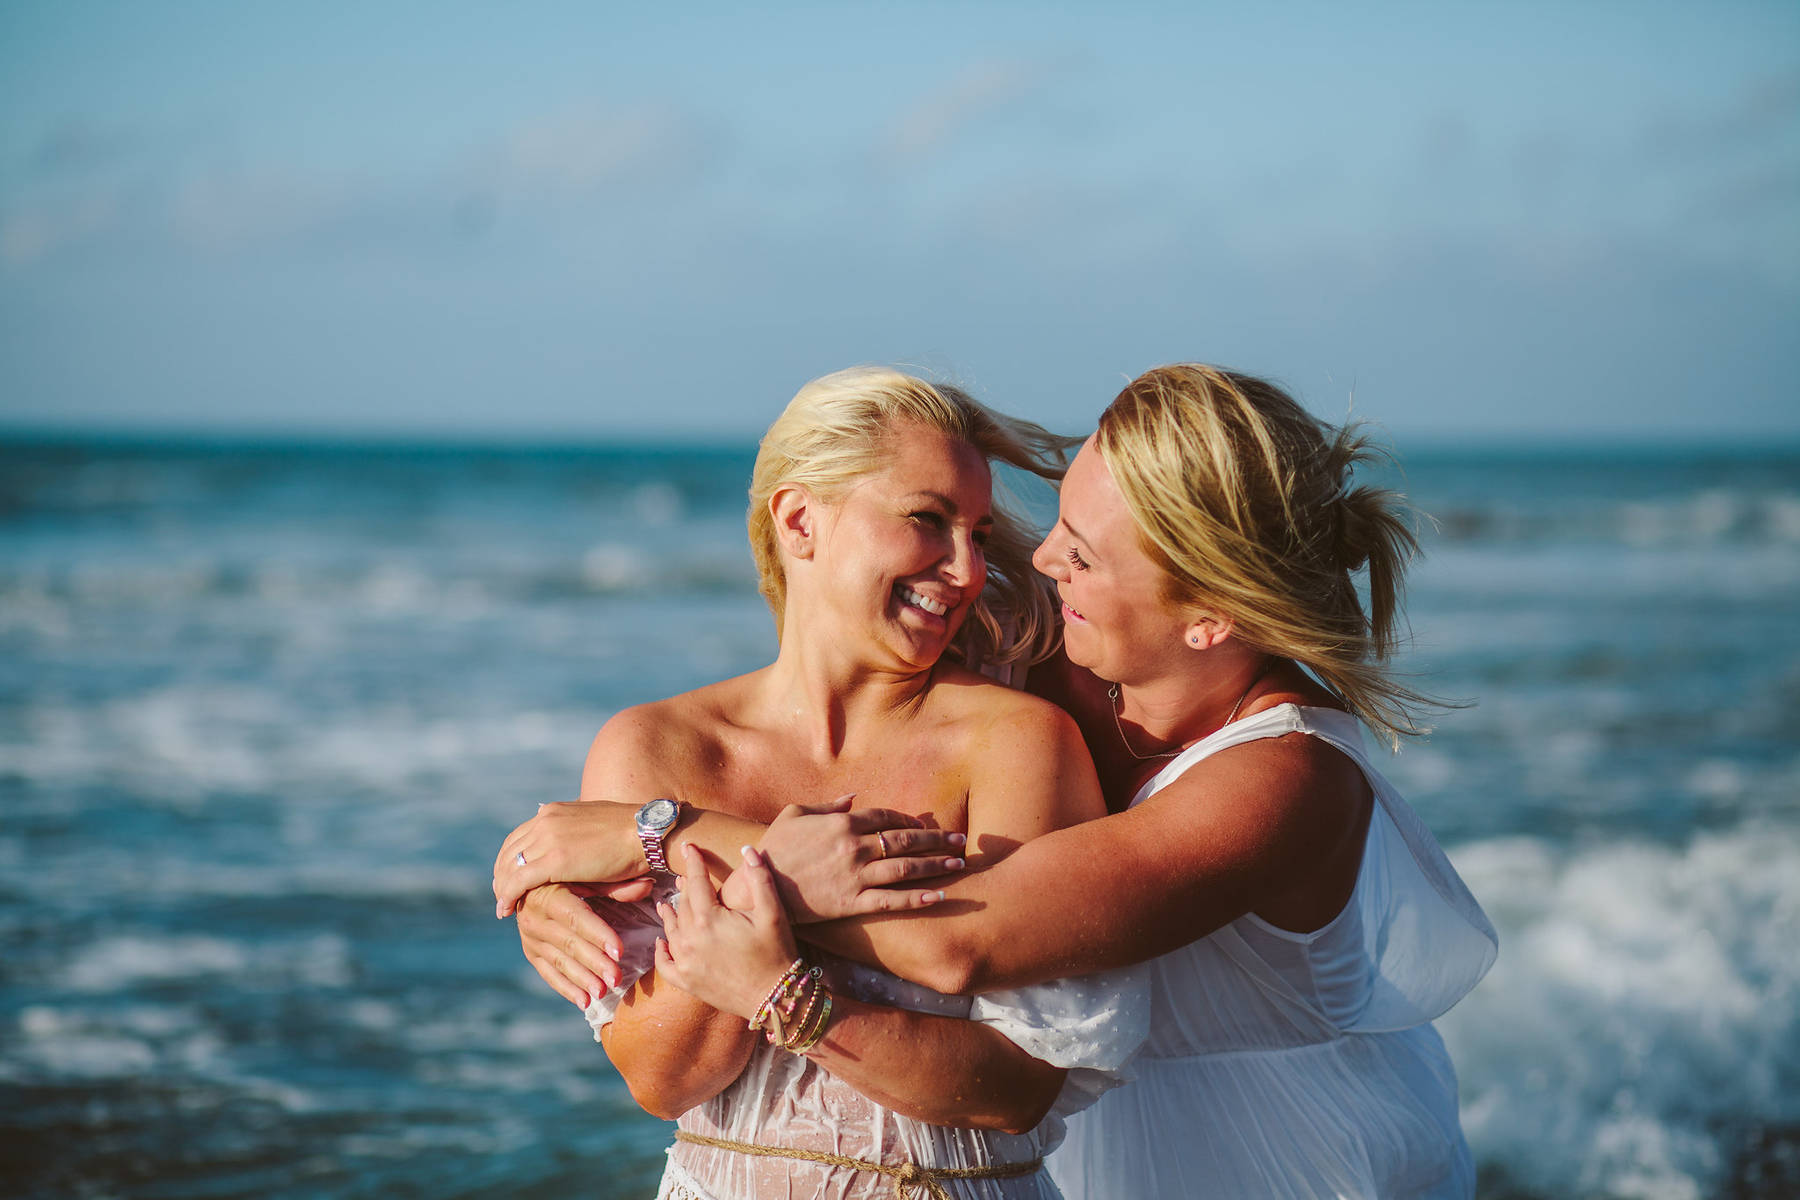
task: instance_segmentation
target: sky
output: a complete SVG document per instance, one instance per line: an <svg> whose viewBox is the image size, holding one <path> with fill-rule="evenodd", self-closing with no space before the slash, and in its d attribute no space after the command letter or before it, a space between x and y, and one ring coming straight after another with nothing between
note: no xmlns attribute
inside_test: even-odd
<svg viewBox="0 0 1800 1200"><path fill-rule="evenodd" d="M0 7L0 426L18 430L534 440L754 436L806 379L858 362L891 363L964 384L993 405L1075 433L1137 372L1163 361L1210 361L1282 380L1321 416L1375 419L1401 440L1800 439L1800 3L1746 3L798 4L121 3L12 1Z"/></svg>

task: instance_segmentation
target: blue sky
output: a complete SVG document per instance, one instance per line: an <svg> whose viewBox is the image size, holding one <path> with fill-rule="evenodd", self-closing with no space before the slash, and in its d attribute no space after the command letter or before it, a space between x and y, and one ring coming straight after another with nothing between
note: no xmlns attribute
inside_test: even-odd
<svg viewBox="0 0 1800 1200"><path fill-rule="evenodd" d="M754 434L804 379L856 361L898 362L958 380L998 406L1079 431L1129 376L1158 361L1204 359L1282 378L1325 416L1354 408L1403 438L1800 437L1800 4L677 4L673 6L13 3L0 7L0 423L13 427L578 438Z"/></svg>

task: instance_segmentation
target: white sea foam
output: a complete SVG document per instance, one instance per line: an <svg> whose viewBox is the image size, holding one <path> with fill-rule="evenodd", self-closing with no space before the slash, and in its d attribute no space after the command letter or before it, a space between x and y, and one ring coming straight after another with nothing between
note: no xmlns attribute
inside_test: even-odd
<svg viewBox="0 0 1800 1200"><path fill-rule="evenodd" d="M264 987L297 986L342 986L350 979L351 952L347 940L335 934L316 934L308 937L260 942L252 946L240 941L205 936L136 934L107 937L79 948L60 972L62 986L73 993L119 993L155 983L229 977L240 983L247 978Z"/></svg>
<svg viewBox="0 0 1800 1200"><path fill-rule="evenodd" d="M1800 1096L1782 1090L1800 1071L1800 1030L1793 1019L1800 987L1800 832L1758 825L1698 836L1679 850L1635 842L1564 852L1539 839L1515 838L1463 846L1452 857L1502 932L1501 957L1486 982L1441 1022L1465 1087L1464 1123L1479 1158L1497 1161L1527 1186L1561 1195L1576 1185L1595 1194L1675 1200L1710 1194L1724 1165L1714 1122L1800 1118Z"/></svg>

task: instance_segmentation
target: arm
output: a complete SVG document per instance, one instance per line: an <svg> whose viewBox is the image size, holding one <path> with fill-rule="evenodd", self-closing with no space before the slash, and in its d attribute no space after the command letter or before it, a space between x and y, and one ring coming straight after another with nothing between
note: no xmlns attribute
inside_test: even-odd
<svg viewBox="0 0 1800 1200"><path fill-rule="evenodd" d="M1350 895L1372 801L1365 782L1353 762L1310 737L1297 734L1248 744L1203 761L1150 799L1122 813L1035 839L1007 858L946 886L947 899L922 920L838 922L807 929L808 938L854 959L879 961L889 970L945 992L985 991L1145 961L1205 936L1250 911L1297 928L1313 928L1329 919Z"/></svg>
<svg viewBox="0 0 1800 1200"><path fill-rule="evenodd" d="M546 883L628 880L650 872L634 822L638 807L655 796L672 796L686 801L679 824L665 840L665 856L674 863L688 844L702 851L715 881L728 877L739 846L759 841L767 823L705 808L712 800L682 787L669 777L663 764L705 761L704 748L683 743L653 704L617 713L597 734L587 757L579 802L542 804L534 817L515 828L504 841L493 866L497 918L517 913L520 897ZM884 808L849 812L850 796L807 810L790 804L776 820L826 813L826 818L807 822L784 841L781 871L785 898L800 919L817 920L853 914L921 907L936 900L937 890L894 890L891 885L959 869L962 834L926 828L916 817ZM583 930L592 943L606 940L597 924ZM846 859L855 866L849 874L836 868ZM781 806L778 799L765 807L771 815ZM807 873L828 863L832 869Z"/></svg>
<svg viewBox="0 0 1800 1200"><path fill-rule="evenodd" d="M971 1021L867 1004L834 992L829 1027L807 1056L867 1097L892 1110L934 1124L1026 1132L1043 1119L1061 1089L1065 1072L1036 1060L997 1031ZM705 864L696 851L688 850L681 911L661 906L667 940L657 946L656 970L665 991L672 982L726 1011L740 1034L794 956L794 945L775 885L762 857L746 846L738 874L750 903L743 913L718 905Z"/></svg>
<svg viewBox="0 0 1800 1200"><path fill-rule="evenodd" d="M744 1018L715 1009L653 971L642 976L625 994L611 1022L601 1028L600 1039L609 1057L626 1082L634 1099L647 1113L669 1121L727 1088L744 1071L759 1035L748 1029Z"/></svg>

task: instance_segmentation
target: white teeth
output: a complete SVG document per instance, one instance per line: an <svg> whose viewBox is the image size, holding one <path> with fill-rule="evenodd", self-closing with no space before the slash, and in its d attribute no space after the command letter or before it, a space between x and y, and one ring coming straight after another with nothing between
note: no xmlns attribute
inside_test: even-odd
<svg viewBox="0 0 1800 1200"><path fill-rule="evenodd" d="M941 616L947 613L949 606L927 598L909 588L901 586L898 593L905 602L935 615Z"/></svg>

